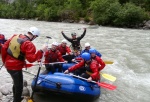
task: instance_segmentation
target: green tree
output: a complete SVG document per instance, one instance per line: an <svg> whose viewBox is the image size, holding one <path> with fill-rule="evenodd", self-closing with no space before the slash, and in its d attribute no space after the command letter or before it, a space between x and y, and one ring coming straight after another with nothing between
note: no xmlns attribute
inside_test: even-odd
<svg viewBox="0 0 150 102"><path fill-rule="evenodd" d="M118 1L119 0L112 0L114 1L110 0L95 0L91 5L92 10L93 8L93 17L97 24L98 23L100 25L109 25L113 24L113 21L116 17L117 16L116 13L120 10L121 6Z"/></svg>
<svg viewBox="0 0 150 102"><path fill-rule="evenodd" d="M120 26L133 27L138 25L145 19L146 21L147 17L147 13L145 13L144 9L143 9L140 7L133 5L135 4L130 3L126 3L118 13L117 11L117 17L115 21L114 22L115 25Z"/></svg>

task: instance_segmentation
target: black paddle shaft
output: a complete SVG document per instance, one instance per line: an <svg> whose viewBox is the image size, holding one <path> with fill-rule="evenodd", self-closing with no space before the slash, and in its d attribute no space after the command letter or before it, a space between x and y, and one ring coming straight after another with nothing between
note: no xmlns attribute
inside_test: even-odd
<svg viewBox="0 0 150 102"><path fill-rule="evenodd" d="M38 70L37 76L35 80L34 86L33 87L33 91L31 97L32 100L33 98L33 97L37 83L39 74L41 69L41 65Z"/></svg>

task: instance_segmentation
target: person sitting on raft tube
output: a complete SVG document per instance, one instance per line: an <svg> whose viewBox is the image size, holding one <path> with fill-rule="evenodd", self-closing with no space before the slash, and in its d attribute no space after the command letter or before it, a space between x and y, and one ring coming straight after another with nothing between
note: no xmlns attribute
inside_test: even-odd
<svg viewBox="0 0 150 102"><path fill-rule="evenodd" d="M89 53L89 51L91 48L90 43L86 42L88 43L85 43L85 49L81 51L81 54L85 52ZM98 52L95 48L96 54L97 56L101 57L102 56L100 52Z"/></svg>
<svg viewBox="0 0 150 102"><path fill-rule="evenodd" d="M58 47L58 43L57 42L53 42L50 49L48 49L45 53L44 58L45 56L45 61L44 61L46 69L42 74L46 74L51 71L52 73L56 72L56 68L58 68L58 72L62 72L62 64L57 63L55 64L51 64L49 63L59 62L57 61L62 62L63 62L67 63L68 62L63 59L61 54L57 47Z"/></svg>
<svg viewBox="0 0 150 102"><path fill-rule="evenodd" d="M63 39L60 45L57 46L59 47L57 47L60 52L62 55L62 56L68 54L69 55L73 54L71 53L71 49L67 46L67 42L64 38L64 41Z"/></svg>
<svg viewBox="0 0 150 102"><path fill-rule="evenodd" d="M73 63L71 62L75 63L80 62L82 59L80 53L80 51L76 50L72 52L74 53L70 55L63 55L63 58L69 62L67 63Z"/></svg>
<svg viewBox="0 0 150 102"><path fill-rule="evenodd" d="M76 34L77 33L73 33L71 34L72 38L67 37L63 32L62 30L61 32L64 38L70 42L71 42L71 46L73 50L80 50L81 51L82 50L80 42L80 40L85 36L86 32L86 28L83 28L84 30L83 34L81 36L77 37Z"/></svg>
<svg viewBox="0 0 150 102"><path fill-rule="evenodd" d="M91 55L88 53L86 52L84 53L80 56L84 59L82 61L77 64L75 64L75 65L71 67L67 70L64 72L66 74L70 72L72 72L76 75L78 75L84 78L87 78L87 82L88 80L89 82L93 80L95 81L99 81L100 77L99 70L99 65L97 61L91 59Z"/></svg>
<svg viewBox="0 0 150 102"><path fill-rule="evenodd" d="M105 65L104 61L101 59L102 58L96 55L96 50L93 48L92 47L89 51L90 55L91 53L91 57L94 61L95 59L99 64L99 71L101 71L105 66Z"/></svg>

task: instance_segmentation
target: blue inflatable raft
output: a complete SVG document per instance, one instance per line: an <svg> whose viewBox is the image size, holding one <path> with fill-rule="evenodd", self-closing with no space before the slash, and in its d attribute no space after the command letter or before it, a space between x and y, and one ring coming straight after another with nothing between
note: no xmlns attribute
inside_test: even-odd
<svg viewBox="0 0 150 102"><path fill-rule="evenodd" d="M37 84L35 89L37 93L38 92L48 92L50 93L63 95L74 96L77 98L85 99L89 99L92 100L98 98L100 95L100 88L97 84L89 82L88 82L85 80L83 80L79 78L77 78L68 74L60 73L61 72L56 72L53 74L51 74L51 72L45 75L40 74L38 78ZM71 66L74 64L63 64L63 70L69 69L67 68ZM35 83L35 77L32 82L32 89Z"/></svg>

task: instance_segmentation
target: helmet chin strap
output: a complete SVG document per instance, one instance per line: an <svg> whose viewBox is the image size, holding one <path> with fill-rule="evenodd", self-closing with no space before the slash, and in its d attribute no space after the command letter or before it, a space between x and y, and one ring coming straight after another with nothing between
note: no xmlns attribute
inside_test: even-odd
<svg viewBox="0 0 150 102"><path fill-rule="evenodd" d="M35 39L33 35L29 32L28 31L27 35L31 42L32 41Z"/></svg>
<svg viewBox="0 0 150 102"><path fill-rule="evenodd" d="M32 38L29 40L33 41L36 37L33 35L32 34Z"/></svg>

